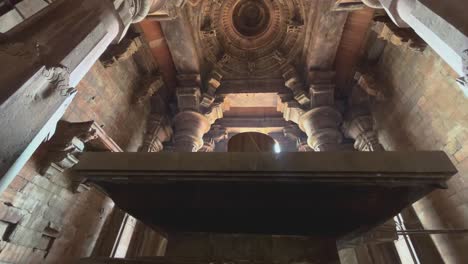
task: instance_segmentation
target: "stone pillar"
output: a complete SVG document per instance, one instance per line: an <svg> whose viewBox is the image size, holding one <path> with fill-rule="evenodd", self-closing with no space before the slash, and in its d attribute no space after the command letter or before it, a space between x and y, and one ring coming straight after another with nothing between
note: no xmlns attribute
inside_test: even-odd
<svg viewBox="0 0 468 264"><path fill-rule="evenodd" d="M210 126L219 118L223 117L224 104L223 103L224 98L216 98L215 95L216 88L219 87L221 77L218 73L215 77L210 78L208 85L208 91L202 95L200 90L201 80L199 74L190 74L186 75L178 75L179 86L176 92L178 107L180 112L174 117L174 150L181 152L197 152L203 147L204 143L203 136L210 130Z"/></svg>
<svg viewBox="0 0 468 264"><path fill-rule="evenodd" d="M334 107L334 92L335 86L334 84L335 72L331 71L312 71L309 73L310 87L310 96L309 105L304 105L298 102L295 95L293 99L286 96L281 99L281 103L278 110L282 112L285 119L296 123L302 131L306 133L308 138L306 143L315 151L331 151L339 149L343 137L339 127L342 121L341 113Z"/></svg>
<svg viewBox="0 0 468 264"><path fill-rule="evenodd" d="M292 125L283 128L283 132L284 136L288 137L296 142L296 147L298 152L305 152L314 151L310 147L307 142L307 135L302 131L301 131L297 125Z"/></svg>
<svg viewBox="0 0 468 264"><path fill-rule="evenodd" d="M306 105L310 104L310 99L304 90L304 83L301 81L296 69L292 66L289 66L283 74L283 77L285 81L285 86L289 88L292 91L294 99L301 105Z"/></svg>
<svg viewBox="0 0 468 264"><path fill-rule="evenodd" d="M3 177L0 181L0 192L4 190L41 143L53 133L56 124L63 114L73 98L76 92L73 88L104 50L118 35L120 31L120 18L110 1L69 1L65 0L55 2L21 24L4 34L0 35L0 82L4 88L0 94L0 135L2 139L0 147L0 173Z"/></svg>
<svg viewBox="0 0 468 264"><path fill-rule="evenodd" d="M163 151L163 142L168 141L171 137L173 132L171 127L170 122L166 116L158 113L152 113L149 118L147 126L146 134L145 135L144 142L140 150L142 152L158 152Z"/></svg>
<svg viewBox="0 0 468 264"><path fill-rule="evenodd" d="M447 0L443 1L433 0L380 0L385 10L396 24L401 27L410 27L425 41L461 76L460 83L464 85L465 92L468 94L467 76L468 72L464 60L468 52L468 28L466 24L466 16L464 10L466 10L466 2L462 0Z"/></svg>
<svg viewBox="0 0 468 264"><path fill-rule="evenodd" d="M210 124L205 116L197 112L191 111L182 111L175 116L174 119L175 134L174 135L174 150L177 152L196 152L202 147L204 143L203 139L203 135L210 130Z"/></svg>
<svg viewBox="0 0 468 264"><path fill-rule="evenodd" d="M223 127L218 125L214 125L208 133L203 137L204 143L203 147L197 152L212 152L216 149L216 144L228 138L228 134L227 130Z"/></svg>
<svg viewBox="0 0 468 264"><path fill-rule="evenodd" d="M316 151L329 151L338 150L342 139L342 135L338 128L342 121L341 114L337 110L332 107L327 106L323 106L308 111L302 115L299 121L299 127L307 134L308 138L307 142L310 147Z"/></svg>
<svg viewBox="0 0 468 264"><path fill-rule="evenodd" d="M4 88L0 93L0 135L2 139L0 147L0 180L0 192L3 191L41 143L52 135L57 122L63 114L76 93L74 88L104 51L110 43L117 43L123 36L130 25L139 16L148 14L142 8L147 0L125 0L105 1L85 0L81 1L67 0L58 0L4 34L0 34L0 82Z"/></svg>
<svg viewBox="0 0 468 264"><path fill-rule="evenodd" d="M361 151L382 151L384 150L381 144L379 143L378 136L374 128L374 121L369 109L363 105L354 106L349 110L344 127L345 134L346 136L355 140L354 146L356 150Z"/></svg>

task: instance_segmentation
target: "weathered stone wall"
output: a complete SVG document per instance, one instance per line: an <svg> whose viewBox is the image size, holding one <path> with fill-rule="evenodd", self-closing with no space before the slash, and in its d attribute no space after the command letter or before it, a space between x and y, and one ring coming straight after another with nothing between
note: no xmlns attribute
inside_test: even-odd
<svg viewBox="0 0 468 264"><path fill-rule="evenodd" d="M454 73L448 65L428 47L423 53L413 51L404 46L399 47L392 44L387 44L376 68L380 80L385 87L388 99L373 106L381 142L387 150L444 150L449 156L460 172L449 181L447 190L439 190L417 202L414 206L418 216L425 229L457 229L468 228L468 100L455 81L458 76ZM468 258L468 234L456 235L433 235L432 238L446 263L465 263Z"/></svg>
<svg viewBox="0 0 468 264"><path fill-rule="evenodd" d="M41 146L36 152L5 192L0 197L0 263L72 263L75 259L92 254L94 246L104 224L114 207L113 202L94 188L80 193L72 193L70 176L66 173L53 175L41 174L41 163L47 155L45 147ZM114 139L124 150L136 150L141 143L149 108L148 104L138 104L134 102L133 96L136 90L140 89L141 77L154 70L155 65L150 62L146 48L143 48L130 59L118 62L110 68L104 68L100 62L96 63L78 86L78 94L63 119L72 122L96 121L110 137Z"/></svg>
<svg viewBox="0 0 468 264"><path fill-rule="evenodd" d="M137 151L142 142L147 118L149 111L149 104L140 104L136 102L135 95L143 88L142 85L144 76L150 72L155 66L146 61L152 57L144 47L132 59L116 62L114 66L106 68L99 62L95 64L78 86L78 93L73 103L65 114L63 119L70 122L76 122L93 120L99 124L103 129L120 147L126 151Z"/></svg>

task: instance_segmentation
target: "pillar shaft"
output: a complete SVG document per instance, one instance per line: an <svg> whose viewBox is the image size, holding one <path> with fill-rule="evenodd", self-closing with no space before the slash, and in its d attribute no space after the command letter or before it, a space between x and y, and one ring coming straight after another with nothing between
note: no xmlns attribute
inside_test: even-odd
<svg viewBox="0 0 468 264"><path fill-rule="evenodd" d="M75 87L105 50L110 43L119 41L139 9L134 5L136 0L114 1L105 1L85 0L81 1L67 0L58 0L4 34L0 34L0 81L1 85L0 98L0 171L0 192L4 190L41 143L53 134L57 122L62 116L76 93Z"/></svg>
<svg viewBox="0 0 468 264"><path fill-rule="evenodd" d="M69 88L76 85L110 43L117 37L122 27L119 16L110 1L98 1L88 0L80 1L65 0L57 1L0 37L0 82L2 86L0 93L0 138L2 138L0 149L1 164L0 173L3 177L0 181L0 191L4 190L36 149L49 134L53 133L56 123L61 117L70 103L75 93L75 89Z"/></svg>
<svg viewBox="0 0 468 264"><path fill-rule="evenodd" d="M443 1L429 0L379 0L389 15L398 26L403 27L410 27L425 41L460 75L464 77L463 81L466 89L467 75L468 73L463 64L463 59L468 49L468 28L466 24L466 17L462 11L466 8L466 2L458 0L447 0Z"/></svg>

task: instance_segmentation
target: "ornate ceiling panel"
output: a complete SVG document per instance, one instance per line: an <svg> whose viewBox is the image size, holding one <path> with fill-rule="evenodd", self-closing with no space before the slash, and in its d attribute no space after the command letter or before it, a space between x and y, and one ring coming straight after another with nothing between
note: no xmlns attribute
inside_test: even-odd
<svg viewBox="0 0 468 264"><path fill-rule="evenodd" d="M194 8L192 14L199 14L194 26L199 38L204 59L214 69L223 74L225 78L243 78L248 77L255 78L280 76L284 67L295 60L301 53L304 46L305 16L305 8L302 0L203 0Z"/></svg>

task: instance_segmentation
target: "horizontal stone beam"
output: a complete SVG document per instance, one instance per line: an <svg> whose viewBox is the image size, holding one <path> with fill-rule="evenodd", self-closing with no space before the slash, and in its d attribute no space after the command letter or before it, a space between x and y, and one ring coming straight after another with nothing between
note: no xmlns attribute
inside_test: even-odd
<svg viewBox="0 0 468 264"><path fill-rule="evenodd" d="M285 94L290 93L289 89L285 87L283 78L279 78L277 79L245 79L227 80L223 80L220 87L218 89L216 95L223 95L235 93L278 93Z"/></svg>
<svg viewBox="0 0 468 264"><path fill-rule="evenodd" d="M262 128L275 127L284 127L292 124L284 120L284 118L278 117L224 117L224 118L217 120L215 124L222 126L226 128L232 128L255 127Z"/></svg>

